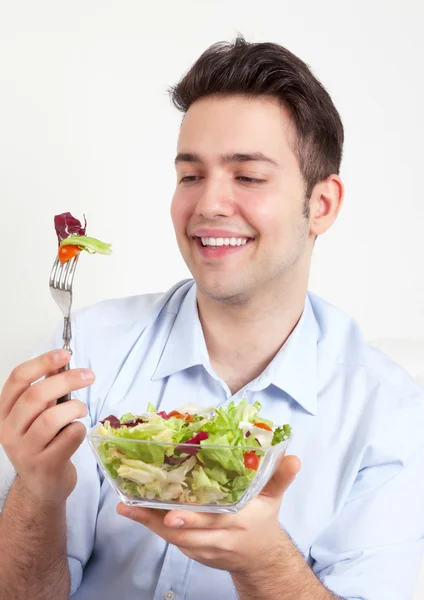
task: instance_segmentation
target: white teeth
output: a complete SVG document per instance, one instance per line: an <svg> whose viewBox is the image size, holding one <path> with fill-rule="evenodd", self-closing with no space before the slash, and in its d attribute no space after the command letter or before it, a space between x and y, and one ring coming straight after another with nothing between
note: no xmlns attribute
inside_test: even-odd
<svg viewBox="0 0 424 600"><path fill-rule="evenodd" d="M238 246L245 245L249 241L245 238L215 238L209 237L211 238L206 238L202 237L201 240L203 246L227 246L229 245L234 246Z"/></svg>

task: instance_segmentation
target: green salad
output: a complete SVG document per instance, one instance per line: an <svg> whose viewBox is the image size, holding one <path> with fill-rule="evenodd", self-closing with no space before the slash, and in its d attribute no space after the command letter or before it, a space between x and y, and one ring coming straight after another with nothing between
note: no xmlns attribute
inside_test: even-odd
<svg viewBox="0 0 424 600"><path fill-rule="evenodd" d="M233 402L221 408L187 405L171 412L157 411L150 403L143 415L124 414L119 420L114 414L102 420L96 429L96 435L107 439L97 439L97 451L104 466L117 482L120 488L132 497L192 504L231 504L239 500L254 478L267 449L287 440L292 432L289 424L275 427L272 422L259 416L261 406L259 402L250 404L244 399L238 405Z"/></svg>

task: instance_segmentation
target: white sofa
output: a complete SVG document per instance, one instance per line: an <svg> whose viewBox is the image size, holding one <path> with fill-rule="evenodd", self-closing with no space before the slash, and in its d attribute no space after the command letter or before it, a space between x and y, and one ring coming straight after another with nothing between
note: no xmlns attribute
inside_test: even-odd
<svg viewBox="0 0 424 600"><path fill-rule="evenodd" d="M407 371L424 387L424 340L398 339L387 338L374 340L370 343L389 355ZM4 502L6 492L13 479L14 475L13 471L9 462L0 448L0 512ZM413 600L424 600L424 559L423 566L420 578L417 585L416 593Z"/></svg>

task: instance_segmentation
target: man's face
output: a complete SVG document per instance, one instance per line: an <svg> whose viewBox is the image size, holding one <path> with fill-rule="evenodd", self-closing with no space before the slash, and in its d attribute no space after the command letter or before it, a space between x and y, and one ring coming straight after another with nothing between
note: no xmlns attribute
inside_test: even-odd
<svg viewBox="0 0 424 600"><path fill-rule="evenodd" d="M201 292L212 298L233 303L244 303L256 295L283 284L298 270L308 268L307 255L312 246L308 222L303 213L305 188L296 157L291 147L294 134L288 113L275 99L234 96L227 98L205 98L194 103L187 112L180 130L176 160L177 184L171 208L171 213L180 251Z"/></svg>

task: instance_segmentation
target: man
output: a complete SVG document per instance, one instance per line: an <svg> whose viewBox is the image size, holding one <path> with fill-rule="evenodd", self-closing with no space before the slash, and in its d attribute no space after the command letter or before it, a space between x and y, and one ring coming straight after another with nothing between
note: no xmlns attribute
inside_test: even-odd
<svg viewBox="0 0 424 600"><path fill-rule="evenodd" d="M0 439L18 474L8 496L0 522L0 598L15 599L100 599L253 600L410 599L421 559L424 530L424 405L422 391L397 365L365 344L357 325L344 314L306 290L314 241L334 223L342 202L343 188L339 173L343 139L343 124L328 94L302 61L275 44L248 44L240 37L232 44L217 44L208 49L171 93L175 105L184 112L176 158L177 183L171 211L179 248L195 280L181 282L165 293L107 301L78 312L74 320L75 347L69 372L57 374L70 358L61 350L59 329L49 351L17 367L6 381L0 400ZM109 414L142 413L150 400L160 410L172 410L187 400L216 405L244 398L261 403L263 416L294 428L290 451L263 492L236 515L217 515L183 511L131 510L119 503L111 487L100 476L84 438L85 428L76 418L91 426ZM78 399L56 406L55 399L72 390Z"/></svg>

